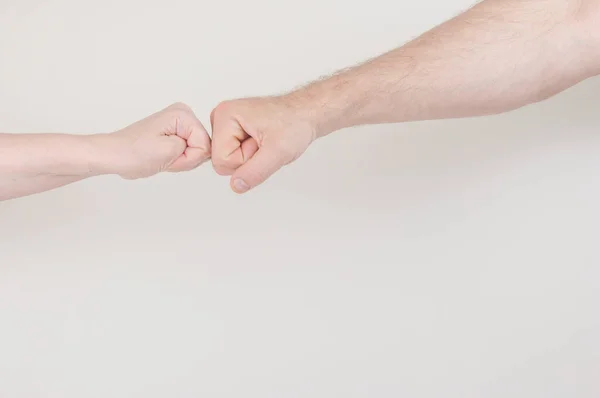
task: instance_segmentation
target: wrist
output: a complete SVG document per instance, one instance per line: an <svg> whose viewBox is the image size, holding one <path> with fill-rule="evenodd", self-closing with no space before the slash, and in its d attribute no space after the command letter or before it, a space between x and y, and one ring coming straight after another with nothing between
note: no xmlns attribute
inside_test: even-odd
<svg viewBox="0 0 600 398"><path fill-rule="evenodd" d="M117 133L105 133L103 134L99 134L91 135L87 137L89 144L91 156L90 155L89 169L92 175L119 175L121 170L119 169L118 162L119 142Z"/></svg>
<svg viewBox="0 0 600 398"><path fill-rule="evenodd" d="M355 123L350 112L352 105L351 99L347 96L352 93L352 89L346 89L342 91L335 87L332 81L334 77L324 81L315 82L308 86L292 92L282 97L285 102L310 126L314 133L315 138L320 138L341 129L353 126Z"/></svg>
<svg viewBox="0 0 600 398"><path fill-rule="evenodd" d="M367 124L376 124L404 120L405 115L398 111L398 107L392 105L405 100L404 96L395 89L396 82L410 73L414 68L414 62L408 57L401 56L391 61L379 58L332 76L324 80L317 81L288 95L308 117L314 126L317 138L324 136L341 129Z"/></svg>

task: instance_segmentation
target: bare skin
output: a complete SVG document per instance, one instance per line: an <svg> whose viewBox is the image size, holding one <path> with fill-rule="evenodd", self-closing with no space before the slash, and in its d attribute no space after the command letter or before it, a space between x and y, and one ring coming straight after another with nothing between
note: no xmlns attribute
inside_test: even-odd
<svg viewBox="0 0 600 398"><path fill-rule="evenodd" d="M189 107L183 104L175 104L117 132L105 134L91 135L44 134L0 134L0 201L29 195L58 188L91 177L111 174L120 176L126 179L136 179L149 177L161 172L178 172L192 170L210 158L210 139L205 129Z"/></svg>
<svg viewBox="0 0 600 398"><path fill-rule="evenodd" d="M218 174L229 176L232 189L238 193L243 193L261 184L279 169L300 157L314 140L338 130L359 125L490 115L510 111L548 98L600 72L600 0L484 0L461 15L439 26L401 47L362 64L284 95L226 101L216 106L211 115L213 134L212 163Z"/></svg>

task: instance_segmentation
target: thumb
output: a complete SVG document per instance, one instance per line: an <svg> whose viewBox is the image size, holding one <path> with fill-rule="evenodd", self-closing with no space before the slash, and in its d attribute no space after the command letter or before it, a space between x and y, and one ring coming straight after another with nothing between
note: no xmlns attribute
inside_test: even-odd
<svg viewBox="0 0 600 398"><path fill-rule="evenodd" d="M237 193L241 194L261 184L282 167L286 164L285 160L280 151L275 150L267 146L262 146L255 154L236 170L231 179L231 188Z"/></svg>

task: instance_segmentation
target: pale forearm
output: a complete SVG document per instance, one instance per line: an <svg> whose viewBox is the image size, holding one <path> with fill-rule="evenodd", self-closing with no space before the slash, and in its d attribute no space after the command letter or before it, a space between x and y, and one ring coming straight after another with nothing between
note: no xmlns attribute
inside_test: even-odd
<svg viewBox="0 0 600 398"><path fill-rule="evenodd" d="M57 176L39 175L41 176L27 177L17 177L12 179L3 177L0 177L0 202L3 201L28 196L34 194L52 190L83 180L85 177L65 176Z"/></svg>
<svg viewBox="0 0 600 398"><path fill-rule="evenodd" d="M93 135L87 136L55 134L0 134L0 201L45 191L59 187L90 177L110 173L111 144L108 135Z"/></svg>
<svg viewBox="0 0 600 398"><path fill-rule="evenodd" d="M307 105L319 136L343 128L357 125L487 115L508 111L545 99L599 72L598 56L589 51L597 51L594 38L587 29L594 17L599 0L486 0L465 13L443 24L404 46L364 64L312 84L289 95L289 99Z"/></svg>
<svg viewBox="0 0 600 398"><path fill-rule="evenodd" d="M179 172L193 170L207 160L210 156L210 138L202 124L188 105L176 103L118 131L106 134L84 135L52 134L0 134L0 201L28 195L60 187L90 177L109 174L114 174L126 179L146 178L162 172Z"/></svg>

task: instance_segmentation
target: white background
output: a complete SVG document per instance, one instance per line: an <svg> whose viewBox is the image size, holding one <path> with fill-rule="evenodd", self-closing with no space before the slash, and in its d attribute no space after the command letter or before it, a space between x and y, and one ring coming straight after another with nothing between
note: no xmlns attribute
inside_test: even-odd
<svg viewBox="0 0 600 398"><path fill-rule="evenodd" d="M248 195L236 196L208 164L191 173L130 182L112 176L93 179L57 191L0 204L0 398L187 397L463 397L598 397L600 393L599 229L600 169L600 81L590 80L545 103L497 117L358 128L340 132L317 142L300 160ZM223 99L282 92L400 45L469 6L470 0L370 1L306 0L293 2L277 0L130 0L108 1L52 0L0 0L0 130L7 132L50 132L91 133L115 130L177 101L188 102L207 126L210 110Z"/></svg>

